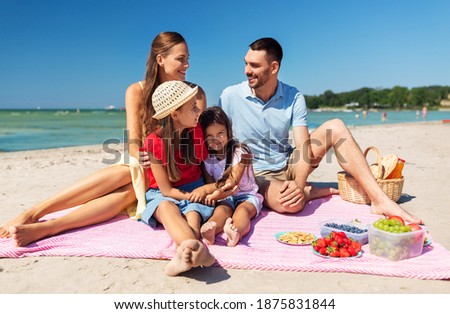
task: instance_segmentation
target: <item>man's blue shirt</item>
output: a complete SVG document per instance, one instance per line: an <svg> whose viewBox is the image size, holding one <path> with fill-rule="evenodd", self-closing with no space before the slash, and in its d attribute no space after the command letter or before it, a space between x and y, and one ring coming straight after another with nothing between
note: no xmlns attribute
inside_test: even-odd
<svg viewBox="0 0 450 314"><path fill-rule="evenodd" d="M228 87L223 91L220 97L218 105L222 108L232 121L233 133L238 140L248 145L254 155L254 169L259 171L268 170L274 171L283 169L293 148L289 140L289 132L292 127L299 126L307 126L306 115L307 111L304 97L296 88L278 81L276 93L265 103L254 95L246 80L239 84Z"/></svg>

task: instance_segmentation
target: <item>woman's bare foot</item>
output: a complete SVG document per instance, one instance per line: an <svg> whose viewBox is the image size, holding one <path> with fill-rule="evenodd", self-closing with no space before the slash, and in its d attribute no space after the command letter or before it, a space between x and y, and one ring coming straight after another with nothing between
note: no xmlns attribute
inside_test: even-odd
<svg viewBox="0 0 450 314"><path fill-rule="evenodd" d="M196 240L184 240L181 244L177 249L175 255L169 263L165 266L164 271L166 275L171 276L176 276L181 273L189 270L193 267L192 256L193 248L197 248L198 244L194 242Z"/></svg>
<svg viewBox="0 0 450 314"><path fill-rule="evenodd" d="M217 224L216 222L212 221L208 221L202 225L200 230L202 238L203 238L208 245L210 245L214 244L215 240L215 236L216 236L215 232Z"/></svg>
<svg viewBox="0 0 450 314"><path fill-rule="evenodd" d="M48 221L46 222L41 222L22 225L14 226L9 227L9 232L11 237L14 241L16 246L23 247L27 246L28 244L49 236L53 234L48 226Z"/></svg>
<svg viewBox="0 0 450 314"><path fill-rule="evenodd" d="M371 207L371 213L380 215L393 216L399 216L404 220L413 223L423 224L422 220L413 216L410 214L396 203L387 197L380 202L376 203L372 202Z"/></svg>
<svg viewBox="0 0 450 314"><path fill-rule="evenodd" d="M306 201L309 201L315 199L321 198L326 196L339 194L339 190L329 187L324 188L320 188L310 185L309 185L304 188L304 193Z"/></svg>
<svg viewBox="0 0 450 314"><path fill-rule="evenodd" d="M0 226L0 238L7 238L11 236L10 229L10 227L29 224L37 222L37 219L34 219L32 215L30 214L30 210L28 210L23 212L17 216L13 219L6 223L2 226Z"/></svg>
<svg viewBox="0 0 450 314"><path fill-rule="evenodd" d="M224 232L226 233L227 237L227 245L231 247L232 247L236 246L240 239L240 234L238 230L233 224L232 218L228 218L225 223L224 228Z"/></svg>

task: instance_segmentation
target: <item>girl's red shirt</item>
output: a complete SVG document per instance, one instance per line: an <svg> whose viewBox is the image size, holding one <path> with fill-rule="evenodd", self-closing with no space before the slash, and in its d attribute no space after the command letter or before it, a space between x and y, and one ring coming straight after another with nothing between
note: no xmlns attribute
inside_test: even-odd
<svg viewBox="0 0 450 314"><path fill-rule="evenodd" d="M176 182L172 182L172 185L176 187L181 185L194 182L200 179L202 175L200 164L208 157L208 151L204 141L203 133L200 125L198 124L196 128L191 128L188 132L193 132L193 136L195 160L193 163L183 159L180 150L176 149L174 154L180 174L180 179ZM146 139L144 149L153 155L156 159L160 160L164 166L167 166L167 155L162 138L155 133L151 133ZM153 174L151 168L147 168L147 176L149 179L149 188L159 188Z"/></svg>

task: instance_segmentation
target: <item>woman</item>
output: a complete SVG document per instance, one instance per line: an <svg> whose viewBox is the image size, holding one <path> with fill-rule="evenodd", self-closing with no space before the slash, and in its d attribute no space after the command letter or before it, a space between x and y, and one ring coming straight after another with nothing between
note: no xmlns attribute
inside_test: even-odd
<svg viewBox="0 0 450 314"><path fill-rule="evenodd" d="M136 82L127 88L125 100L126 106L126 122L129 133L129 147L130 165L121 164L108 167L76 182L57 194L25 211L0 228L0 237L12 237L17 246L25 246L34 241L72 229L86 226L106 221L116 216L133 204L137 202L137 211L132 217L139 218L141 212L145 207L145 192L147 184L143 182L143 170L137 160L142 141L150 133L152 117L154 113L151 96L156 87L165 81L174 80L184 81L189 64L188 60L189 54L186 42L182 36L175 32L162 32L156 36L151 45L151 49L147 62L145 81ZM65 216L44 222L37 223L39 219L47 214L80 205L81 206ZM204 91L200 87L197 96L197 103L201 110L206 109L206 99Z"/></svg>

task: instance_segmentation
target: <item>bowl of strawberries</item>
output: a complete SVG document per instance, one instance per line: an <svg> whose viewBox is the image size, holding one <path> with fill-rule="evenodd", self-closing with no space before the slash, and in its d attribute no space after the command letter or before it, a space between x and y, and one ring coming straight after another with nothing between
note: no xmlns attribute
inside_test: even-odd
<svg viewBox="0 0 450 314"><path fill-rule="evenodd" d="M312 250L315 255L325 258L354 258L362 256L361 247L361 243L350 238L348 238L345 232L337 231L331 231L327 236L319 238L312 242Z"/></svg>

